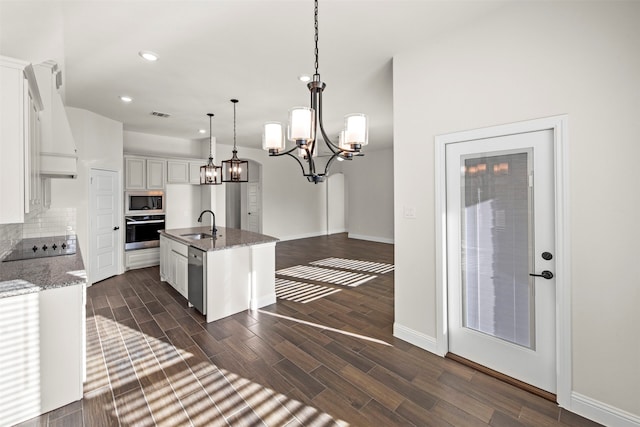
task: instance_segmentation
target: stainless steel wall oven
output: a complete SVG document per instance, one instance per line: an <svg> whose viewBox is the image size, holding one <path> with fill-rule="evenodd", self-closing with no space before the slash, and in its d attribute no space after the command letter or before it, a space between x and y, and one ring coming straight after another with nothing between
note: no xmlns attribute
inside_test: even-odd
<svg viewBox="0 0 640 427"><path fill-rule="evenodd" d="M132 215L125 217L126 221L126 234L125 251L148 248L159 247L159 235L158 231L165 229L165 215Z"/></svg>

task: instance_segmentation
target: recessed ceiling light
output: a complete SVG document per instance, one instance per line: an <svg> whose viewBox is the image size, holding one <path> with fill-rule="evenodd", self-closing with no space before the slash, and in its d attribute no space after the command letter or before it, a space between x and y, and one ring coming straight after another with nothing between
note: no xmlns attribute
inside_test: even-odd
<svg viewBox="0 0 640 427"><path fill-rule="evenodd" d="M205 134L206 132L206 130L204 129L200 129L197 131L201 134Z"/></svg>
<svg viewBox="0 0 640 427"><path fill-rule="evenodd" d="M305 83L309 82L311 79L312 78L308 75L305 74L303 75L298 76L298 77L299 80Z"/></svg>
<svg viewBox="0 0 640 427"><path fill-rule="evenodd" d="M119 97L122 102L129 103L133 101L133 98L129 96L123 95Z"/></svg>
<svg viewBox="0 0 640 427"><path fill-rule="evenodd" d="M156 53L149 51L140 51L139 54L139 56L148 61L151 62L157 61L159 58L159 57Z"/></svg>

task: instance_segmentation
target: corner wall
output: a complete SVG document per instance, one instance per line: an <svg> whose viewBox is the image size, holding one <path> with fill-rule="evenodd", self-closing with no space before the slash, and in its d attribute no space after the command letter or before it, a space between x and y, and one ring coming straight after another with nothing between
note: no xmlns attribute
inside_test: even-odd
<svg viewBox="0 0 640 427"><path fill-rule="evenodd" d="M364 156L354 159L343 166L343 171L347 182L346 189L348 225L349 237L386 243L394 243L394 155L393 148L371 151L367 145L364 150ZM413 187L420 182L420 179L414 179ZM419 171L414 177L420 175Z"/></svg>
<svg viewBox="0 0 640 427"><path fill-rule="evenodd" d="M640 101L640 25L640 2L525 2L505 5L474 25L453 30L439 39L426 41L422 49L397 55L394 59L394 111L396 271L395 276L396 324L434 341L436 336L434 136L447 133L562 114L569 116L570 236L572 291L572 408L567 408L609 425L640 425L640 336L639 331L640 265L637 261L637 242L640 238L640 227L635 214L640 210L636 161L640 156ZM417 219L402 218L403 206L416 207ZM414 171L426 170L418 187Z"/></svg>
<svg viewBox="0 0 640 427"><path fill-rule="evenodd" d="M90 281L91 276L89 270L90 266L89 227L89 187L90 169L94 168L117 171L119 175L120 183L118 194L123 194L123 124L113 120L83 109L67 107L66 111L77 148L78 160L78 174L76 179L51 179L51 208L76 208L76 229L84 264ZM119 273L123 272L122 260L124 244L124 224L120 223L120 228L122 232L118 247L120 263Z"/></svg>
<svg viewBox="0 0 640 427"><path fill-rule="evenodd" d="M262 233L276 237L282 240L288 240L322 235L326 234L326 202L325 183L316 184L310 183L302 176L299 165L293 160L286 156L277 158L270 158L265 150L238 147L238 154L239 158L254 160L262 165ZM217 144L217 153L216 162L231 157L232 145Z"/></svg>

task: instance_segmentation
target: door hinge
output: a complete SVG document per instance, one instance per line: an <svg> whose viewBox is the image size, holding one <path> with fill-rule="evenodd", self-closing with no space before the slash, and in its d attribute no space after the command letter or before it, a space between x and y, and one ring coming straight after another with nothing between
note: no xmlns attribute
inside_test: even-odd
<svg viewBox="0 0 640 427"><path fill-rule="evenodd" d="M531 172L528 177L528 185L531 189L533 186L534 181L533 178L533 172Z"/></svg>

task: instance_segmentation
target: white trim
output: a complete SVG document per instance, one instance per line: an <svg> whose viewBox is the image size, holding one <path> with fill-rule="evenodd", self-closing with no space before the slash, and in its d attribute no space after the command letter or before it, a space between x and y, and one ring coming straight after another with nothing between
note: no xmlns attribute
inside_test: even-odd
<svg viewBox="0 0 640 427"><path fill-rule="evenodd" d="M324 231L317 231L319 232L308 233L296 235L292 235L283 237L279 237L277 238L281 241L285 241L302 239L315 237L326 236L326 232Z"/></svg>
<svg viewBox="0 0 640 427"><path fill-rule="evenodd" d="M571 405L570 410L575 413L604 425L623 427L636 427L640 426L640 416L627 412L607 404L574 392L571 395Z"/></svg>
<svg viewBox="0 0 640 427"><path fill-rule="evenodd" d="M363 235L357 234L349 233L347 238L363 240L382 243L394 244L394 240L393 238L389 238L374 236Z"/></svg>
<svg viewBox="0 0 640 427"><path fill-rule="evenodd" d="M327 235L337 234L342 233L348 232L349 231L345 228L340 228L338 229L332 229L328 230Z"/></svg>
<svg viewBox="0 0 640 427"><path fill-rule="evenodd" d="M425 350L438 354L437 347L437 343L434 338L422 333L402 325L395 322L393 328L393 336L402 340L408 342Z"/></svg>
<svg viewBox="0 0 640 427"><path fill-rule="evenodd" d="M571 292L570 244L571 240L570 235L569 163L568 130L568 115L555 117L554 137L555 161L554 167L556 184L556 197L555 201L556 211L556 232L555 249L557 254L555 266L557 278L561 278L562 282L557 282L556 295L556 341L557 400L560 406L567 407L572 389L572 339Z"/></svg>
<svg viewBox="0 0 640 427"><path fill-rule="evenodd" d="M448 341L446 255L446 197L445 184L446 180L445 155L446 144L550 129L554 130L554 161L556 213L555 211L556 237L556 351L557 399L560 406L571 408L572 363L571 356L571 300L569 214L568 115L556 116L435 136L435 158L436 272L436 349L435 354L444 355L448 350Z"/></svg>
<svg viewBox="0 0 640 427"><path fill-rule="evenodd" d="M274 292L275 293L271 294L257 298L252 298L250 302L250 306L249 306L251 310L255 310L259 308L262 308L269 305L274 304L277 302L276 293Z"/></svg>

